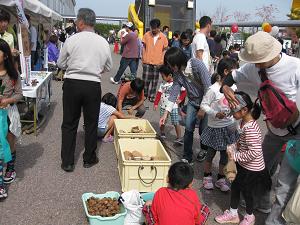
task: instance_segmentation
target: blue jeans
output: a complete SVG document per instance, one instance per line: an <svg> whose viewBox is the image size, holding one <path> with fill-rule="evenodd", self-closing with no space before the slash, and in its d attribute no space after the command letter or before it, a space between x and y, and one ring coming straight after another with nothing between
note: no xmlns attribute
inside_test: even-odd
<svg viewBox="0 0 300 225"><path fill-rule="evenodd" d="M185 125L184 144L184 151L183 158L188 160L190 162L192 161L193 155L193 148L192 150L193 144L193 135L197 118L197 113L199 109L199 107L196 107L189 102L188 101L187 108ZM204 117L204 118L200 120L199 129L199 135L201 136L202 131L204 130L207 125L207 116Z"/></svg>
<svg viewBox="0 0 300 225"><path fill-rule="evenodd" d="M115 74L114 81L119 82L123 74L128 66L129 66L132 76L136 76L137 66L137 59L135 58L126 58L122 57L120 61L120 65L116 75Z"/></svg>

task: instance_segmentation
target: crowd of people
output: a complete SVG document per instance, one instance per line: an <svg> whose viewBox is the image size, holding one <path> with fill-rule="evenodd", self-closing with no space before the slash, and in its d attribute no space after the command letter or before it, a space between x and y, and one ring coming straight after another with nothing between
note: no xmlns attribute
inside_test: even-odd
<svg viewBox="0 0 300 225"><path fill-rule="evenodd" d="M94 31L96 16L92 9L83 8L78 11L75 29L68 31L59 55L56 46L59 37L55 34L50 36L48 44L49 56L61 70L65 71L62 96L63 106L61 157L61 168L68 173L75 169L74 160L77 130L82 111L84 119L85 141L85 151L83 155L83 168L90 168L99 162L96 152L99 137L105 142L113 142L113 119L140 118L145 115L145 100L152 104L155 111L159 105L160 120L160 137L166 138L165 127L170 116L176 132L175 144L183 145L184 152L181 160L170 167L168 174L168 187L159 189L155 194L153 201L147 202L143 210L148 224L204 224L209 215L209 208L202 203L192 187L194 172L192 166L194 162L193 140L195 127L199 128L200 150L196 155L197 161L204 162L203 187L208 190L216 188L223 192L230 192L229 208L215 218L218 223L238 223L244 225L253 225L255 221L254 210L269 214L265 224L270 225L285 224L281 214L297 185L298 174L291 166L281 150L288 140L300 140L300 123L299 110L296 106L296 96L300 88L300 60L282 53L282 45L268 33L261 31L254 34L247 39L242 50L240 45L227 43L227 38L212 29L212 19L206 15L199 19L200 30L194 32L189 29L183 32L174 32L172 41L168 39L168 26L160 30L161 24L159 19L150 20L150 30L145 33L142 39L138 39L138 31L131 22L126 23L120 34L121 50L121 59L118 71L110 80L113 84L120 85L117 93L105 93L101 99L101 76L112 69L112 59L109 43ZM7 137L11 151L10 158L0 158L0 198L8 197L3 183L12 183L17 175L14 169L15 153L15 139L19 134L15 132L19 120L15 104L22 96L19 76L13 63L9 39L6 33L0 30L1 37L0 42L0 77L1 85L6 84L0 102L0 108L9 108L9 131ZM244 90L238 90L236 84L246 82L254 89L259 88L259 101L254 102ZM229 161L235 161L237 174L230 186L223 169ZM267 116L269 130L263 139L257 120L262 111ZM275 203L270 194L272 183L271 179L280 163L280 169L275 191ZM243 203L240 196L245 200L246 213L241 222L238 212L238 206ZM220 155L218 171L213 171L212 162L218 151ZM140 60L143 66L141 78L137 77L137 70ZM122 75L129 65L131 74L127 79ZM184 119L184 136L182 138L180 122ZM267 104L269 93L273 93L272 104ZM7 162L6 173L2 176L3 162ZM288 132L283 136L277 135L277 129ZM286 105L292 105L292 110L281 107L282 102ZM213 172L217 172L217 181L213 181ZM0 22L6 19L0 12ZM158 87L160 75L163 81ZM240 67L239 60L246 63Z"/></svg>

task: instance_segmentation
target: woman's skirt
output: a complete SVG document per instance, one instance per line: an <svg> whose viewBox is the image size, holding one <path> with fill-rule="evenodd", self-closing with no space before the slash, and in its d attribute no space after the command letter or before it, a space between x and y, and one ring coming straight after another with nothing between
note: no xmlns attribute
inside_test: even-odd
<svg viewBox="0 0 300 225"><path fill-rule="evenodd" d="M225 150L227 149L227 145L231 144L236 143L239 137L239 134L236 128L235 124L229 126L221 128L217 128L207 127L203 130L201 137L201 143L215 150L220 151Z"/></svg>

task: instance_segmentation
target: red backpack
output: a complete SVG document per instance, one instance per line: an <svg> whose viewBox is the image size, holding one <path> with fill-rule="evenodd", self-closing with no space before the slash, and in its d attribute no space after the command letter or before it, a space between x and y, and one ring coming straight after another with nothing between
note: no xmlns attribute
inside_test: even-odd
<svg viewBox="0 0 300 225"><path fill-rule="evenodd" d="M259 89L258 93L258 97L264 114L266 116L266 120L270 122L274 128L287 128L291 134L295 130L290 124L288 127L288 123L293 115L299 113L297 108L296 103L288 99L284 93L278 88L275 85L272 81L268 79L265 69L263 69L258 72L260 76L262 82Z"/></svg>

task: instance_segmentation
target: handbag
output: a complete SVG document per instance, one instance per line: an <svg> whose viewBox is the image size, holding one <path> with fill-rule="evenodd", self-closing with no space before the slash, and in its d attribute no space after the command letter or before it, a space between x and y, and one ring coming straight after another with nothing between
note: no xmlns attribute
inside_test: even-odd
<svg viewBox="0 0 300 225"><path fill-rule="evenodd" d="M299 183L294 193L288 203L282 214L282 216L288 224L300 224L300 185Z"/></svg>

